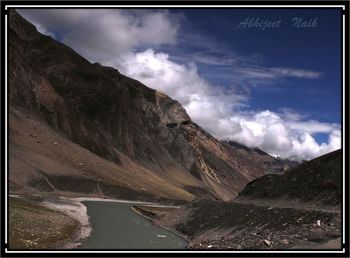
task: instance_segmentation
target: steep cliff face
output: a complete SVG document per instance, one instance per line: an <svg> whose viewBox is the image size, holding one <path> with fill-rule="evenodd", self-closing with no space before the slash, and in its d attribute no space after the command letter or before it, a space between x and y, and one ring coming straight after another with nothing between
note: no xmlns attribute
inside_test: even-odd
<svg viewBox="0 0 350 258"><path fill-rule="evenodd" d="M181 199L191 199L197 196L210 195L218 199L229 201L235 197L249 181L265 173L254 164L241 169L240 160L232 159L232 149L230 150L193 122L184 109L179 103L162 93L149 88L137 81L120 74L116 69L105 67L97 63L92 64L68 47L38 32L34 26L26 21L14 11L10 11L9 20L9 77L10 125L11 130L10 141L14 148L21 148L21 155L27 156L25 149L45 154L45 149L36 149L24 140L26 127L30 128L27 118L19 119L14 117L14 113L30 114L30 119L36 120L65 139L75 143L74 148L85 148L115 167L97 182L132 188L135 183L146 192L158 195L166 193L171 187L181 190L182 194L175 197ZM55 174L52 169L36 165L32 176L52 183L48 175ZM93 172L81 172L81 168L77 168L77 177L91 177L91 173L99 174L101 168L97 167ZM13 185L23 186L28 183L19 182L9 172ZM122 180L118 175L120 170L131 178ZM106 194L100 186L94 193ZM52 154L51 159L59 159L58 154ZM158 178L156 184L151 177ZM13 154L12 159L19 159ZM169 198L176 198L170 194Z"/></svg>

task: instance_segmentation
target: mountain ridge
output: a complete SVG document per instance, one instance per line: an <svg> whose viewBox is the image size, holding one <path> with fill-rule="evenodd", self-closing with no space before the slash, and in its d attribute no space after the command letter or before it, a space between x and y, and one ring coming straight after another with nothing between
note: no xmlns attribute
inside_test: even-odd
<svg viewBox="0 0 350 258"><path fill-rule="evenodd" d="M103 195L107 192L100 188L104 184L133 189L133 182L140 182L139 188L147 191L136 190L142 195L150 191L154 194L165 195L167 191L173 192L171 198L186 200L204 196L227 201L232 200L249 181L266 173L259 168L260 164L244 164L232 157L232 150L213 137L198 125L193 122L179 102L158 91L149 88L138 81L120 74L116 69L103 66L97 63L92 64L70 48L54 40L49 36L41 35L33 25L26 21L12 9L9 16L9 96L11 110L10 115L10 147L18 151L15 158L21 164L14 168L24 173L26 149L36 154L30 154L32 171L26 182L21 182L10 173L11 184L28 190L35 180L46 184L45 189L56 180L49 176L61 176L62 172L51 172L58 170L37 161L39 156L42 161L48 152L36 145L43 144L34 141L35 145L29 147L23 128L31 128L35 132L35 122L39 121L43 129L51 132L51 128L61 137L75 144L73 149L81 147L111 163L115 170L106 176L103 171L89 171L82 165L74 166L74 177L92 180L94 187L90 187L90 194ZM121 170L132 179L129 183L127 179L120 180L117 175ZM63 165L53 161L60 158L57 153L51 155L49 163L55 163L57 167ZM149 181L149 175L159 183ZM64 162L71 162L67 156ZM138 173L139 180L134 179Z"/></svg>
<svg viewBox="0 0 350 258"><path fill-rule="evenodd" d="M183 236L190 242L189 248L198 249L304 249L326 249L329 245L334 249L341 249L341 229L342 219L341 215L342 199L342 150L338 150L291 168L285 174L269 174L258 178L250 182L232 202L224 202L208 200L196 200L190 203L183 205L181 209L174 210L165 214L154 208L141 205L137 206L138 212L160 226L171 230Z"/></svg>

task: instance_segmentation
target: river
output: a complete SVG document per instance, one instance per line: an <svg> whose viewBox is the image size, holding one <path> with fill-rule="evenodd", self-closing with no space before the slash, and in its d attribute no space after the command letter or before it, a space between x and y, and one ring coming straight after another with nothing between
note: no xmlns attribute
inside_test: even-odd
<svg viewBox="0 0 350 258"><path fill-rule="evenodd" d="M187 244L183 239L170 232L155 226L149 221L132 211L131 207L134 203L105 202L103 201L84 201L82 202L87 208L87 212L90 218L90 222L92 229L91 235L84 242L79 248L84 249L184 249Z"/></svg>

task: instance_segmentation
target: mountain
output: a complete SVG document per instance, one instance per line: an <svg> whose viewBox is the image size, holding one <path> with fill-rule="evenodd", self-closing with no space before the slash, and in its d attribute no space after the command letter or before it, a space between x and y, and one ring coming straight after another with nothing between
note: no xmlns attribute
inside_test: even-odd
<svg viewBox="0 0 350 258"><path fill-rule="evenodd" d="M152 220L158 225L171 230L187 239L190 243L190 248L199 249L327 249L339 249L341 245L341 233L342 221L341 214L342 192L342 150L338 150L294 167L282 175L270 174L256 179L249 183L238 196L231 202L225 202L206 200L197 200L165 214L154 208L140 205L136 207L137 211Z"/></svg>
<svg viewBox="0 0 350 258"><path fill-rule="evenodd" d="M133 79L120 74L116 69L87 61L72 49L38 32L34 26L24 19L12 9L9 14L9 97L10 191L14 193L20 192L99 196L114 198L152 200L156 199L186 201L203 196L226 201L232 200L250 181L265 174L267 167L258 162L248 162L250 153L235 156L235 149L230 147L216 139L191 120L185 110L177 101L162 93L154 90Z"/></svg>
<svg viewBox="0 0 350 258"><path fill-rule="evenodd" d="M278 201L287 203L294 202L323 207L324 206L340 206L342 201L342 150L338 150L310 161L306 162L289 170L282 175L266 175L250 182L239 195L238 199L249 200L256 200L269 201L273 202Z"/></svg>
<svg viewBox="0 0 350 258"><path fill-rule="evenodd" d="M224 146L230 153L231 158L236 161L239 165L241 170L247 170L251 171L254 170L255 174L262 170L266 174L282 174L290 168L294 167L299 164L296 161L284 160L274 157L263 151L258 148L250 148L231 140L227 141L220 141Z"/></svg>

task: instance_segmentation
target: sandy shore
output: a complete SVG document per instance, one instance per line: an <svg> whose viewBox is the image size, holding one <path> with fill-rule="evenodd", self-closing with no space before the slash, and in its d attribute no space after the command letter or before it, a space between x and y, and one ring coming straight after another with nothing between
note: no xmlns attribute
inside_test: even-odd
<svg viewBox="0 0 350 258"><path fill-rule="evenodd" d="M69 198L60 198L56 201L44 201L40 203L42 205L46 207L54 210L59 211L69 216L79 222L80 226L78 230L70 243L66 243L62 248L67 249L76 248L81 245L81 242L87 238L88 238L91 233L92 229L89 222L89 217L87 213L87 209L85 205L78 201L67 199Z"/></svg>

